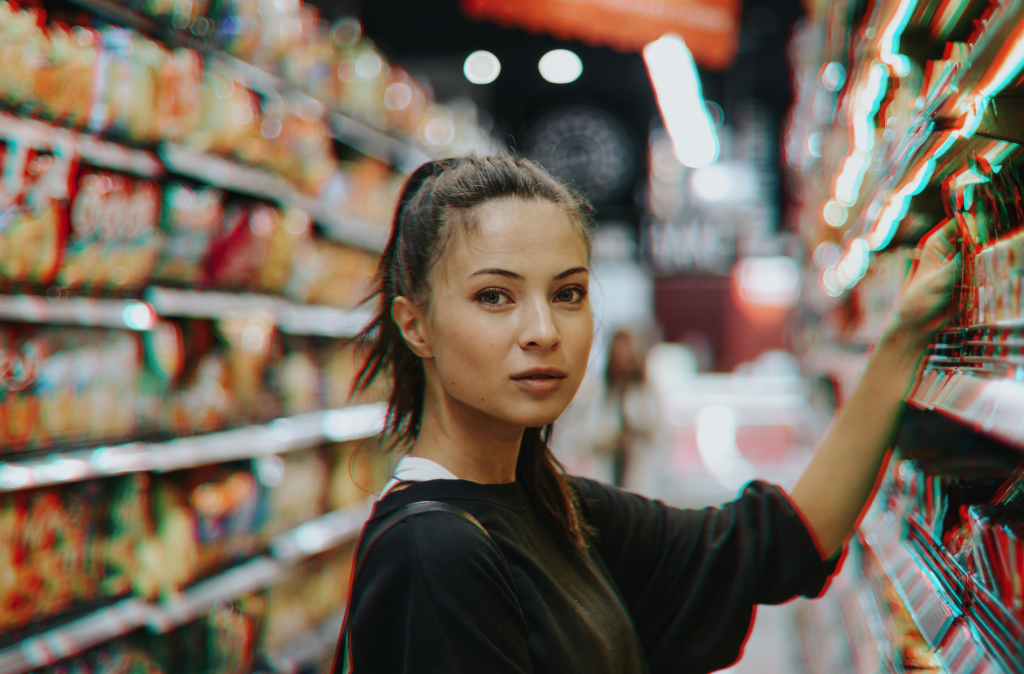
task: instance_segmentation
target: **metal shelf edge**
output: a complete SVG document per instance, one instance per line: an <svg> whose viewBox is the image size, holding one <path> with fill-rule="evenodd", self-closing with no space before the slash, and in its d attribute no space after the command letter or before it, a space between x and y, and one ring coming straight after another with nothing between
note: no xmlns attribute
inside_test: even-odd
<svg viewBox="0 0 1024 674"><path fill-rule="evenodd" d="M353 440L373 436L383 430L385 406L382 402L281 418L268 424L251 426L192 437L179 438L160 443L139 442L107 447L53 453L41 459L11 460L0 462L0 493L57 485L135 472L165 472L297 450L327 441Z"/></svg>

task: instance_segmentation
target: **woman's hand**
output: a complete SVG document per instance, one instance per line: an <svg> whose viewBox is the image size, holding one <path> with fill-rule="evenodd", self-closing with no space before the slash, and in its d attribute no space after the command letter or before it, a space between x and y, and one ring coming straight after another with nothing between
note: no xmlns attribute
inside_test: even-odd
<svg viewBox="0 0 1024 674"><path fill-rule="evenodd" d="M811 463L791 492L792 500L803 515L818 543L823 557L831 556L847 539L871 495L899 427L905 397L912 386L925 348L936 331L948 323L952 314L950 302L955 274L959 264L952 241L956 225L954 221L940 226L926 238L921 248L918 261L902 291L896 310L875 346L857 386L840 411L830 431L819 447Z"/></svg>
<svg viewBox="0 0 1024 674"><path fill-rule="evenodd" d="M951 299L956 273L960 265L960 258L955 252L953 241L957 225L955 219L949 219L925 237L918 251L918 258L902 290L895 312L886 329L887 334L899 333L915 342L925 344L930 341L934 332L948 324L952 316Z"/></svg>

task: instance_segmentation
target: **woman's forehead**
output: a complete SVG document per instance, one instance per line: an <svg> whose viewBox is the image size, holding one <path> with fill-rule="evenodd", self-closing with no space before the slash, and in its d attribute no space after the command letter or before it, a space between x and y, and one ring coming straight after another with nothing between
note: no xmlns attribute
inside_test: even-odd
<svg viewBox="0 0 1024 674"><path fill-rule="evenodd" d="M581 227L558 205L546 200L517 198L490 202L479 207L474 214L474 226L453 242L454 262L460 265L474 265L486 260L495 261L501 259L526 263L532 260L537 264L570 262L577 266L587 266L587 244Z"/></svg>

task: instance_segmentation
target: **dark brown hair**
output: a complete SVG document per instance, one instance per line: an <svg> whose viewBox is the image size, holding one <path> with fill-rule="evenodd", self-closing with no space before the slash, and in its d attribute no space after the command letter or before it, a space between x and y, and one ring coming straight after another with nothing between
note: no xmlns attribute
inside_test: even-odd
<svg viewBox="0 0 1024 674"><path fill-rule="evenodd" d="M589 205L537 165L523 158L500 155L476 158L455 158L428 162L414 172L405 185L396 210L391 237L381 259L373 297L379 298L379 308L374 319L356 338L364 361L355 383L356 392L369 388L380 376L388 379L391 387L386 429L394 436L395 445L413 442L420 431L425 395L425 374L421 359L410 350L391 314L395 298L404 296L417 303L430 303L429 273L454 235L474 225L473 210L490 201L513 198L546 200L562 208L580 230L589 247ZM563 469L548 447L551 430L551 425L525 429L516 466L516 481L520 483L550 525L577 550L584 542L575 489L570 488Z"/></svg>

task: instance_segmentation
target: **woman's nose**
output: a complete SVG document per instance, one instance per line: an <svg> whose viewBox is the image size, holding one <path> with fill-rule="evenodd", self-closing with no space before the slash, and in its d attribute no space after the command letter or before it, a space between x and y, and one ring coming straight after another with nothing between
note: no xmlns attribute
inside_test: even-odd
<svg viewBox="0 0 1024 674"><path fill-rule="evenodd" d="M520 337L520 347L526 349L536 349L551 350L558 347L560 340L560 336L554 321L551 310L547 302L538 301L527 304L523 309Z"/></svg>

